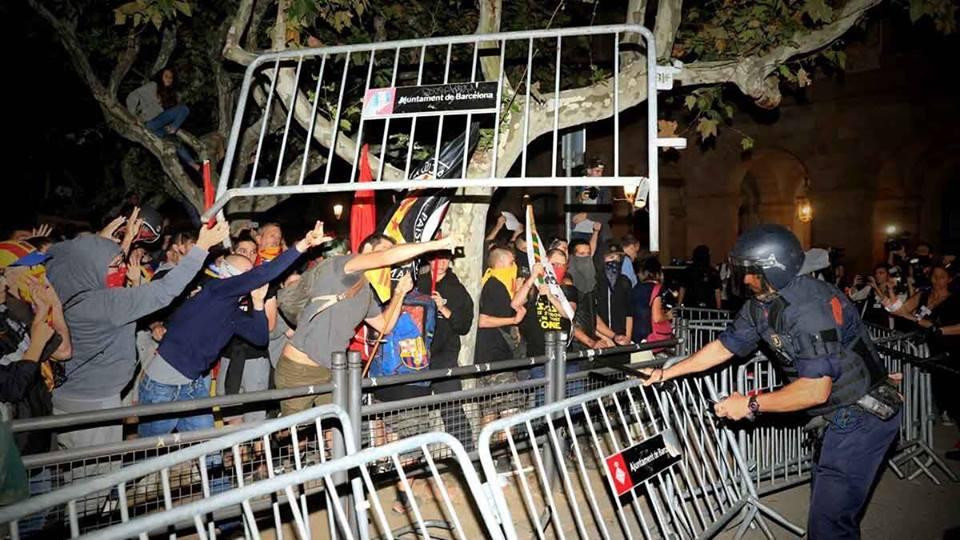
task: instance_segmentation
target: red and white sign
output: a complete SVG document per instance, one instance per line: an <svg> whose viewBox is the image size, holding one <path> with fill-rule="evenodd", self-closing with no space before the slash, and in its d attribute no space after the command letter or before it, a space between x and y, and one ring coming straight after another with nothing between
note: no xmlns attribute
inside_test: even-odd
<svg viewBox="0 0 960 540"><path fill-rule="evenodd" d="M632 490L634 486L633 480L628 472L622 453L618 453L607 457L606 462L607 470L612 482L615 492L618 497Z"/></svg>

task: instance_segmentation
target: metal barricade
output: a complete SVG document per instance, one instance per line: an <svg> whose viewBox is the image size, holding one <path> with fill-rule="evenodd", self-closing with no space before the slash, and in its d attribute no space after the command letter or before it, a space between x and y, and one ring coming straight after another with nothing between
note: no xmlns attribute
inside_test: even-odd
<svg viewBox="0 0 960 540"><path fill-rule="evenodd" d="M660 387L644 387L641 381L631 380L492 422L482 430L479 440L480 460L507 538L531 537L628 538L703 538L715 535L736 517L741 517L738 538L751 526L759 525L769 537L773 536L761 514L768 516L799 536L803 531L759 501L733 432L718 424L710 402L717 399L711 377L672 381ZM615 465L614 454L646 446L646 457L638 461L640 467L668 455L670 464L649 473L620 498L617 486L623 482L624 470ZM509 447L509 459L498 463L494 452L502 445ZM610 473L600 471L611 466Z"/></svg>
<svg viewBox="0 0 960 540"><path fill-rule="evenodd" d="M335 405L328 405L266 422L251 428L235 432L83 481L76 481L58 490L0 509L0 523L9 523L13 540L20 538L20 523L27 519L34 527L39 516L44 534L57 533L74 538L85 532L120 523L126 523L139 516L170 510L224 491L233 491L262 478L271 478L285 471L298 470L312 463L322 463L336 456L355 453L356 445L350 429L349 419L343 409ZM248 501L244 502L245 525L250 526L254 510L272 506L275 520L280 520L280 507L276 500ZM305 487L296 501L307 512L307 495L324 487L318 484ZM343 448L337 448L337 442L342 440ZM66 531L59 527L65 521Z"/></svg>
<svg viewBox="0 0 960 540"><path fill-rule="evenodd" d="M704 308L681 306L675 310L675 320L684 320L691 324L718 325L726 326L727 323L731 322L736 313L722 309Z"/></svg>
<svg viewBox="0 0 960 540"><path fill-rule="evenodd" d="M397 190L473 187L557 187L582 185L583 180L558 171L556 158L551 169L538 175L531 170L528 145L540 137L551 137L556 157L562 130L577 125L577 112L591 107L601 118L612 118L614 143L611 176L591 179L591 186L638 186L638 197L647 201L650 215L649 249L657 252L659 240L658 148L686 145L681 139L658 137L656 48L653 34L643 26L624 24L428 38L281 51L257 56L244 75L215 202L204 217L218 213L231 198L356 191L362 145L371 144L370 164L374 179L362 189ZM621 169L620 113L646 99L646 176L625 175ZM453 150L454 159L442 154L443 143L478 126L480 143L490 157L469 168L469 143ZM591 69L610 84L583 87L582 73ZM644 48L644 59L625 64L628 51ZM590 54L591 61L577 65L578 51ZM267 129L274 117L283 120L283 126ZM335 156L350 164L343 168Z"/></svg>
<svg viewBox="0 0 960 540"><path fill-rule="evenodd" d="M812 447L806 444L808 438L804 427L810 419L803 411L791 414L787 413L758 416L754 422L742 422L738 424L737 434L740 447L758 491L761 495L809 481L814 456ZM739 393L746 396L775 391L783 385L781 377L771 362L761 354L757 354L753 359L737 367L736 388Z"/></svg>
<svg viewBox="0 0 960 540"><path fill-rule="evenodd" d="M438 517L451 525L450 532L459 540L484 537L498 540L502 538L494 511L483 494L481 482L466 453L457 440L445 433L428 433L393 442L380 447L366 449L340 458L279 475L162 512L155 513L95 532L87 537L91 540L121 539L166 531L170 527L192 524L195 533L202 540L216 537L213 519L218 515L243 513L247 518L247 537L260 539L261 532L251 509L255 501L271 498L289 512L286 521L296 538L307 540L315 537L311 530L310 516L304 502L304 494L314 485L322 485L327 494L348 490L343 478L359 476L360 491L352 490L357 502L352 506L344 504L340 497L329 497L330 536L339 534L348 539L356 538L351 518L354 512L371 522L370 530L360 530L359 536L393 538L402 534L412 534L425 538L429 537ZM390 494L373 482L371 471L385 461L391 463L399 484L405 492L412 494L414 487L404 468L406 462L426 462L434 496L431 504L421 503L416 496L409 497L408 517L413 525L398 530L384 511L383 497ZM445 446L450 457L441 467L431 456L433 446ZM275 526L279 537L281 528L275 511ZM461 481L466 489L456 486ZM457 492L470 494L465 498Z"/></svg>
<svg viewBox="0 0 960 540"><path fill-rule="evenodd" d="M935 419L931 378L935 375L923 368L923 361L931 356L928 345L920 341L920 336L913 333L907 334L872 325L867 326L889 373L900 375L900 388L904 399L902 410L899 445L896 454L887 462L898 477L912 480L922 474L938 485L942 484L935 471L939 468L946 477L956 483L958 477L933 449L933 423Z"/></svg>

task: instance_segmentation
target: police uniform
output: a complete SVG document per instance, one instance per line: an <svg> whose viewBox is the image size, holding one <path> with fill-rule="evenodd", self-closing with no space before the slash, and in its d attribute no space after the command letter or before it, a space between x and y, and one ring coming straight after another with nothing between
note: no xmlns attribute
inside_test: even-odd
<svg viewBox="0 0 960 540"><path fill-rule="evenodd" d="M805 276L797 276L765 298L752 298L743 307L734 321L718 340L731 352L740 357L749 355L763 339L773 351L773 359L789 382L802 378L818 379L828 375L832 380L831 394L826 402L808 410L811 416L821 416L829 422L817 462L812 472L812 485L808 527L809 539L859 538L859 518L875 476L899 430L900 412L885 421L856 404L872 388L884 382L887 375L853 304L833 285Z"/></svg>

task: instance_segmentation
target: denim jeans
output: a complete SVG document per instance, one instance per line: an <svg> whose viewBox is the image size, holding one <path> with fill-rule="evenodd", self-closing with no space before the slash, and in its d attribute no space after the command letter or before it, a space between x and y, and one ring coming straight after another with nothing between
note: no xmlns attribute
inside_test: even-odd
<svg viewBox="0 0 960 540"><path fill-rule="evenodd" d="M205 398L210 396L210 379L209 375L201 377L188 384L180 385L171 385L156 382L145 375L139 385L139 396L140 404L164 403ZM203 414L194 416L184 417L163 418L140 423L138 430L140 437L158 436L171 433L175 430L179 432L194 431L213 428L214 424L212 414Z"/></svg>
<svg viewBox="0 0 960 540"><path fill-rule="evenodd" d="M161 138L167 136L166 128L179 129L189 114L189 108L185 105L180 104L165 110L160 114L145 123L146 127L155 135ZM177 143L177 155L183 162L191 166L197 165L194 158L182 144Z"/></svg>
<svg viewBox="0 0 960 540"><path fill-rule="evenodd" d="M830 414L830 425L825 433L819 458L812 471L811 488L811 498L808 521L808 538L812 540L827 539L860 539L859 523L872 485L888 451L898 435L902 411L886 422L856 406L849 406Z"/></svg>

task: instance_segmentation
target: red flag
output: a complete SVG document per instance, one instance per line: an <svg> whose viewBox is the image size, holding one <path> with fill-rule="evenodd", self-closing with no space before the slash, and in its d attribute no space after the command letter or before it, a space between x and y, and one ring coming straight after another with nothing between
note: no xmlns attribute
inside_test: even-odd
<svg viewBox="0 0 960 540"><path fill-rule="evenodd" d="M211 174L211 165L209 160L204 160L202 167L203 184L204 194L204 210L207 210L213 206L215 199L215 191L212 183ZM216 217L211 217L208 223L208 227L212 227L216 221Z"/></svg>
<svg viewBox="0 0 960 540"><path fill-rule="evenodd" d="M362 241L376 230L376 213L374 192L370 190L357 190L355 194L350 213L350 245L353 252L357 252ZM359 166L359 182L369 182L373 180L373 176L368 160L369 147L365 143L361 150Z"/></svg>

